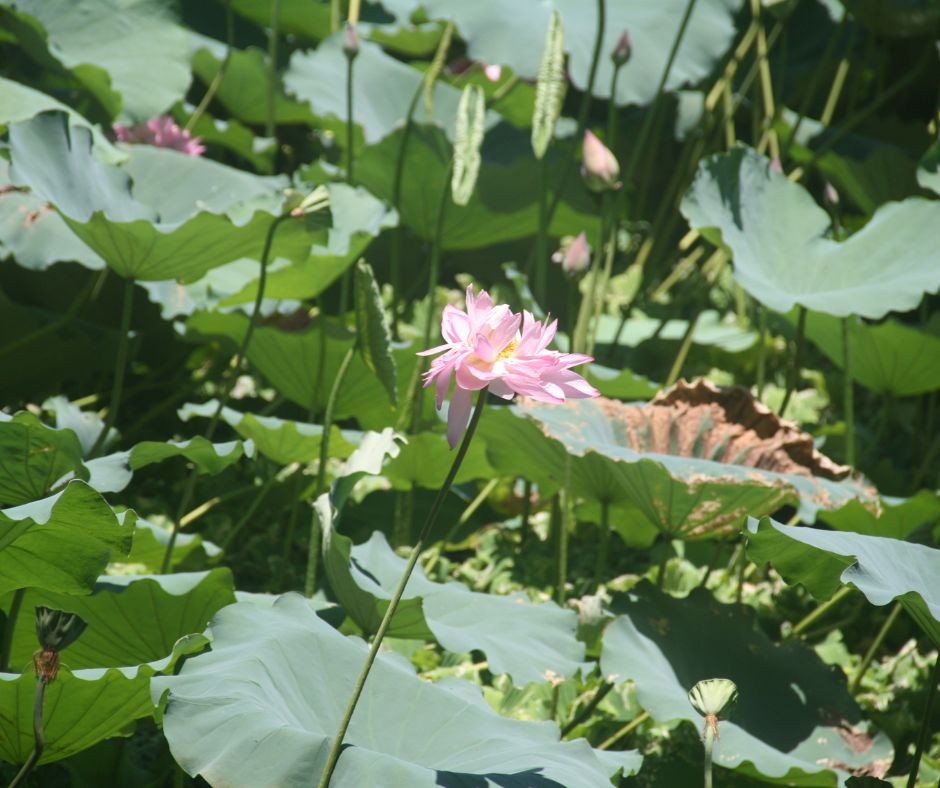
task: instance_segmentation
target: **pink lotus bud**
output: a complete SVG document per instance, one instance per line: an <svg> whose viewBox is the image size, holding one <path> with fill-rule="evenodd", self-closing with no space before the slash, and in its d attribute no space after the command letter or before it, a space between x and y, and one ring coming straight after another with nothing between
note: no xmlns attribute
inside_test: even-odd
<svg viewBox="0 0 940 788"><path fill-rule="evenodd" d="M496 82L500 81L502 66L497 64L492 64L490 65L486 65L483 70L487 79L492 82Z"/></svg>
<svg viewBox="0 0 940 788"><path fill-rule="evenodd" d="M581 232L577 237L565 239L561 248L552 255L553 262L560 263L565 273L570 276L575 276L583 272L589 267L591 260L591 248L587 241L585 233Z"/></svg>
<svg viewBox="0 0 940 788"><path fill-rule="evenodd" d="M622 32L614 48L611 53L611 58L616 67L620 67L628 62L632 54L632 46L629 33L625 28Z"/></svg>
<svg viewBox="0 0 940 788"><path fill-rule="evenodd" d="M830 182L826 181L823 188L823 199L828 205L834 207L838 205L840 201L839 194Z"/></svg>
<svg viewBox="0 0 940 788"><path fill-rule="evenodd" d="M598 192L620 188L619 176L620 172L618 161L611 151L589 130L584 133L583 146L583 155L581 172L588 188Z"/></svg>
<svg viewBox="0 0 940 788"><path fill-rule="evenodd" d="M145 144L157 147L170 148L177 150L191 156L201 156L205 149L201 142L201 138L192 136L188 130L181 128L168 116L159 116L148 121L129 127L122 124L115 124L113 128L118 141L134 144Z"/></svg>
<svg viewBox="0 0 940 788"><path fill-rule="evenodd" d="M348 21L346 23L342 48L348 58L355 58L359 52L359 39L356 25Z"/></svg>
<svg viewBox="0 0 940 788"><path fill-rule="evenodd" d="M770 171L777 173L783 173L782 163L778 156L771 159L769 167Z"/></svg>

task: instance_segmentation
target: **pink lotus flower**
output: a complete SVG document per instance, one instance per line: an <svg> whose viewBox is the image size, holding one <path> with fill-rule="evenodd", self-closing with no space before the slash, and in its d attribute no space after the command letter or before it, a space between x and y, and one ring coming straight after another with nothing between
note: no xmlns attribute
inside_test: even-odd
<svg viewBox="0 0 940 788"><path fill-rule="evenodd" d="M568 276L575 276L588 268L591 260L591 248L583 231L577 237L564 239L568 241L562 244L561 248L552 255L552 261L561 264L564 271Z"/></svg>
<svg viewBox="0 0 940 788"><path fill-rule="evenodd" d="M613 153L588 129L584 135L583 143L582 174L589 189L593 191L605 191L619 188L620 184L618 180L620 173L619 163Z"/></svg>
<svg viewBox="0 0 940 788"><path fill-rule="evenodd" d="M422 352L418 355L444 354L434 359L424 377L424 387L435 384L437 409L441 408L449 390L452 376L456 383L448 413L448 439L451 449L455 447L466 429L472 410L472 392L486 388L499 397L510 399L516 394L551 403L563 403L568 398L584 398L598 396L599 392L579 375L571 371L570 367L593 361L592 356L564 353L547 349L556 332L557 320L545 325L527 311L521 315L511 311L507 305L495 305L484 290L476 297L469 286L466 295L466 313L450 305L445 308L442 320L442 334L446 343Z"/></svg>
<svg viewBox="0 0 940 788"><path fill-rule="evenodd" d="M492 82L497 82L500 80L502 72L502 66L498 64L491 64L489 65L485 65L483 69L485 75L488 80Z"/></svg>
<svg viewBox="0 0 940 788"><path fill-rule="evenodd" d="M118 140L122 142L137 144L146 144L158 147L171 148L192 156L201 156L205 150L200 138L192 136L190 132L181 128L168 116L160 116L139 124L130 127L120 124L114 124L114 130Z"/></svg>

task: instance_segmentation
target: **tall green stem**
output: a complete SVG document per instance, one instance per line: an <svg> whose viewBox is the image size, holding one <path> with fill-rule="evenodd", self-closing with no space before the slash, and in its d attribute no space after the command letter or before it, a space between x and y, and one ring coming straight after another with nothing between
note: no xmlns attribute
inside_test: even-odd
<svg viewBox="0 0 940 788"><path fill-rule="evenodd" d="M766 382L766 366L767 352L766 345L768 329L767 320L767 313L765 305L757 304L759 333L758 338L758 352L756 376L756 384L757 398L762 399L764 389Z"/></svg>
<svg viewBox="0 0 940 788"><path fill-rule="evenodd" d="M931 725L933 705L937 690L937 686L940 681L940 653L935 659L934 666L929 678L928 693L922 718L910 772L906 788L915 788L921 759L931 733Z"/></svg>
<svg viewBox="0 0 940 788"><path fill-rule="evenodd" d="M665 384L667 388L675 383L679 377L691 347L697 323L701 314L701 310L698 310L689 323L681 341L676 357L670 370Z"/></svg>
<svg viewBox="0 0 940 788"><path fill-rule="evenodd" d="M353 183L354 151L354 115L353 104L354 82L353 83L355 53L346 53L347 64L346 75L346 106L347 110L346 129L347 160L346 181L349 185Z"/></svg>
<svg viewBox="0 0 940 788"><path fill-rule="evenodd" d="M902 608L900 604L896 602L863 658L858 670L849 686L849 692L854 695L858 690L867 670L877 653L889 631L900 613Z"/></svg>
<svg viewBox="0 0 940 788"><path fill-rule="evenodd" d="M115 426L121 401L126 370L130 338L130 329L134 292L134 280L130 278L124 278L124 293L119 336L112 391L105 423L89 453L89 457L95 457L101 449L111 429Z"/></svg>
<svg viewBox="0 0 940 788"><path fill-rule="evenodd" d="M600 525L600 529L595 569L595 584L600 585L606 575L608 566L608 557L610 538L609 511L609 501L605 499L601 501Z"/></svg>
<svg viewBox="0 0 940 788"><path fill-rule="evenodd" d="M571 478L571 454L565 454L564 486L561 492L560 509L557 525L556 581L555 602L561 606L565 605L567 580L569 539L574 517Z"/></svg>
<svg viewBox="0 0 940 788"><path fill-rule="evenodd" d="M790 368L787 377L787 386L779 412L780 418L785 418L786 409L794 392L799 376L799 369L804 341L807 310L802 304L799 308L799 314L794 343L794 350Z"/></svg>
<svg viewBox="0 0 940 788"><path fill-rule="evenodd" d="M5 619L2 643L0 643L0 673L10 672L10 661L14 630L25 593L25 589L17 589L14 593L11 602L10 609Z"/></svg>
<svg viewBox="0 0 940 788"><path fill-rule="evenodd" d="M260 313L266 285L267 267L276 230L282 222L290 218L290 214L283 214L272 221L265 238L260 261L260 268L257 292L245 333L230 368L232 372L224 386L217 405L204 434L206 440L211 441L220 419L221 413L228 402L237 376L237 371L248 351L256 323ZM161 567L161 574L166 573L170 567L172 555L182 518L189 509L195 490L198 472L194 467L186 482L179 506L171 528Z"/></svg>
<svg viewBox="0 0 940 788"><path fill-rule="evenodd" d="M832 597L818 606L793 627L790 633L790 637L795 637L799 636L837 605L846 597L852 593L853 588L847 585L842 587L834 593Z"/></svg>
<svg viewBox="0 0 940 788"><path fill-rule="evenodd" d="M547 293L546 285L548 264L548 227L549 223L548 212L548 154L547 150L540 162L539 173L539 189L538 226L536 238L533 279L533 286L535 298L539 305L545 308Z"/></svg>
<svg viewBox="0 0 940 788"><path fill-rule="evenodd" d="M223 81L234 49L234 14L232 9L231 0L226 0L226 52L217 72L208 86L205 94L185 125L185 131L192 131L205 112L215 96Z"/></svg>
<svg viewBox="0 0 940 788"><path fill-rule="evenodd" d="M850 318L846 317L842 322L844 382L844 416L846 428L846 439L845 443L846 463L853 468L856 462L854 412L854 382L852 376L850 338L850 327L849 322Z"/></svg>
<svg viewBox="0 0 940 788"><path fill-rule="evenodd" d="M34 740L34 749L29 757L7 788L16 788L25 784L25 780L40 760L44 749L44 725L43 721L45 682L42 677L37 677L37 684L35 693L33 718Z"/></svg>
<svg viewBox="0 0 940 788"><path fill-rule="evenodd" d="M704 737L704 788L712 788L713 781L712 762L715 734L710 725L706 725Z"/></svg>
<svg viewBox="0 0 940 788"><path fill-rule="evenodd" d="M271 28L269 40L268 60L269 58L266 127L266 135L274 138L276 125L276 102L278 85L277 80L277 65L280 7L280 0L271 0Z"/></svg>
<svg viewBox="0 0 940 788"><path fill-rule="evenodd" d="M350 365L356 351L356 343L347 350L342 360L328 398L325 411L321 436L317 481L315 497L317 498L327 490L327 467L329 456L329 439L333 421L336 402ZM306 596L311 598L315 589L320 537L320 525L317 513L313 511L311 515L311 527L304 587Z"/></svg>
<svg viewBox="0 0 940 788"><path fill-rule="evenodd" d="M486 403L487 389L482 389L477 398L473 415L445 480L434 501L411 553L403 574L393 594L371 645L364 665L346 708L330 750L325 767L318 783L318 788L328 787L341 750L344 738L371 669L421 552L428 537L470 445Z"/></svg>

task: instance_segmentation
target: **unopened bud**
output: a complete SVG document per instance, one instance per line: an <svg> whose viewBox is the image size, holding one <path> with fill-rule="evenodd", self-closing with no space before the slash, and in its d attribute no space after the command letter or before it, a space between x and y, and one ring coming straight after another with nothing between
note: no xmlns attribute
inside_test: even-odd
<svg viewBox="0 0 940 788"><path fill-rule="evenodd" d="M359 39L356 24L346 21L342 48L347 57L351 59L355 58L359 52Z"/></svg>
<svg viewBox="0 0 940 788"><path fill-rule="evenodd" d="M783 169L781 161L778 156L771 159L769 167L770 171L777 173L783 173Z"/></svg>
<svg viewBox="0 0 940 788"><path fill-rule="evenodd" d="M840 200L839 195L837 191L830 182L826 181L823 188L823 196L824 200L829 206L834 207L838 205Z"/></svg>
<svg viewBox="0 0 940 788"><path fill-rule="evenodd" d="M622 66L628 62L632 54L632 46L629 33L625 28L622 32L614 48L611 53L611 58L616 67Z"/></svg>
<svg viewBox="0 0 940 788"><path fill-rule="evenodd" d="M582 166L581 172L587 187L593 191L600 192L608 190L614 190L620 187L619 177L620 173L619 164L614 154L588 129L584 134Z"/></svg>
<svg viewBox="0 0 940 788"><path fill-rule="evenodd" d="M569 237L563 240L561 248L552 255L553 262L560 264L566 274L573 277L583 272L590 266L591 258L591 248L587 241L585 233L582 232L574 238Z"/></svg>

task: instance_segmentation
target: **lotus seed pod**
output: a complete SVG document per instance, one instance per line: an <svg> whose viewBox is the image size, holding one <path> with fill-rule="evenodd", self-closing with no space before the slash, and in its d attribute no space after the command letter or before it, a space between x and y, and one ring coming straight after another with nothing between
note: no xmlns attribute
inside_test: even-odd
<svg viewBox="0 0 940 788"><path fill-rule="evenodd" d="M35 609L35 621L37 637L42 648L57 651L61 651L70 645L80 636L87 626L86 622L76 614L37 605Z"/></svg>
<svg viewBox="0 0 940 788"><path fill-rule="evenodd" d="M562 247L552 255L553 262L560 263L566 275L575 276L583 272L590 266L591 258L591 248L583 231L576 237L563 239Z"/></svg>
<svg viewBox="0 0 940 788"><path fill-rule="evenodd" d="M611 58L616 67L620 67L628 62L632 54L632 45L629 33L625 28L622 32L614 48L611 53Z"/></svg>
<svg viewBox="0 0 940 788"><path fill-rule="evenodd" d="M699 681L690 691L688 695L690 702L699 714L706 718L713 717L717 719L726 718L731 712L738 697L738 692L735 683L729 679L718 678Z"/></svg>
<svg viewBox="0 0 940 788"><path fill-rule="evenodd" d="M588 188L597 192L616 189L620 187L619 177L620 171L618 162L614 154L588 129L585 133L583 142L582 175Z"/></svg>
<svg viewBox="0 0 940 788"><path fill-rule="evenodd" d="M555 128L563 103L566 85L564 74L564 35L558 11L552 11L538 73L531 139L534 154L537 159L542 159L554 137Z"/></svg>
<svg viewBox="0 0 940 788"><path fill-rule="evenodd" d="M476 85L468 85L463 92L459 103L456 124L453 167L451 184L453 201L458 205L466 205L471 198L481 163L480 149L483 141L485 116L485 95L483 89Z"/></svg>

